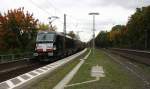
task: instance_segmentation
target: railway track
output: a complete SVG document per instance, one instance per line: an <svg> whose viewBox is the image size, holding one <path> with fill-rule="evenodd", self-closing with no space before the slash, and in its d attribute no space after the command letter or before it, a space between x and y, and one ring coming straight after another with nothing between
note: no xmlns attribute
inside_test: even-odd
<svg viewBox="0 0 150 89"><path fill-rule="evenodd" d="M143 51L144 52L136 50L122 49L104 49L104 53L110 57L113 61L119 64L125 69L135 76L141 81L144 83L145 88L142 89L150 89L150 79L149 72L150 74L149 69L149 63L146 63L147 60L148 62L149 56L146 56L147 54L149 52ZM143 56L144 54L145 56ZM146 55L145 54L146 52Z"/></svg>
<svg viewBox="0 0 150 89"><path fill-rule="evenodd" d="M9 79L25 73L38 68L43 66L47 64L48 63L40 63L36 61L24 60L20 61L12 62L8 63L4 63L0 65L0 74L1 78L0 76L0 82L2 82Z"/></svg>
<svg viewBox="0 0 150 89"><path fill-rule="evenodd" d="M112 48L107 50L109 50L109 51L115 54L125 57L134 61L135 61L148 65L150 65L150 52L148 51L134 50L126 49Z"/></svg>
<svg viewBox="0 0 150 89"><path fill-rule="evenodd" d="M28 59L24 60L20 60L11 62L3 63L0 64L0 74L1 78L0 76L0 82L2 82L15 77L28 72L39 68L51 63L55 62L56 61L60 59L58 58L54 58L56 59L52 59L54 60L50 62L42 62L42 63L39 61L34 61L37 59L32 60Z"/></svg>
<svg viewBox="0 0 150 89"><path fill-rule="evenodd" d="M29 59L25 60L21 60L12 62L4 63L0 64L0 74L1 78L0 76L0 82L2 82L15 77L28 72L39 68L51 63L55 62L56 61L60 59L55 58L57 59L52 60L54 61L49 62L45 63L47 62L42 62L42 63L38 61L34 61L37 59L31 60Z"/></svg>
<svg viewBox="0 0 150 89"><path fill-rule="evenodd" d="M0 73L13 70L18 68L20 68L16 66L21 66L28 65L30 63L29 60L18 60L20 61L16 61L4 63L0 64Z"/></svg>

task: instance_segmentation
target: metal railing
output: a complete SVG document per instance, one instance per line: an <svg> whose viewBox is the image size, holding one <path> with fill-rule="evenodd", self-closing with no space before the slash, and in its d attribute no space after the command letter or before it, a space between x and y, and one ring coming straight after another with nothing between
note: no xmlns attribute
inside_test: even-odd
<svg viewBox="0 0 150 89"><path fill-rule="evenodd" d="M29 53L24 53L10 54L4 55L0 55L0 64L5 63L16 61L22 60L26 60L32 58L33 57L33 53L31 52L27 52Z"/></svg>

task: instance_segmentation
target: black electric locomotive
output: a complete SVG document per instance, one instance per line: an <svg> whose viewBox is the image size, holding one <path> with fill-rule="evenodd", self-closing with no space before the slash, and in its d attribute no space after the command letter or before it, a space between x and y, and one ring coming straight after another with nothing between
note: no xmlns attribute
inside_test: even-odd
<svg viewBox="0 0 150 89"><path fill-rule="evenodd" d="M84 47L82 42L76 39L74 39L67 35L62 34L64 33L54 32L49 32L45 31L43 32L38 32L37 35L35 50L34 54L33 54L35 58L40 60L41 61L52 61L57 58L59 59L73 54L83 49Z"/></svg>

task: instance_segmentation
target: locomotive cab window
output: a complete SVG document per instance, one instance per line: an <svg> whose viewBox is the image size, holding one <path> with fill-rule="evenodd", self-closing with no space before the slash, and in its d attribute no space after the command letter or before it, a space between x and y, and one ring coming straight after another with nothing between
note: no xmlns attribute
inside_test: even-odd
<svg viewBox="0 0 150 89"><path fill-rule="evenodd" d="M53 33L38 33L37 38L38 43L39 42L43 41L41 42L48 42L46 41L50 42L48 41L54 41L55 34Z"/></svg>

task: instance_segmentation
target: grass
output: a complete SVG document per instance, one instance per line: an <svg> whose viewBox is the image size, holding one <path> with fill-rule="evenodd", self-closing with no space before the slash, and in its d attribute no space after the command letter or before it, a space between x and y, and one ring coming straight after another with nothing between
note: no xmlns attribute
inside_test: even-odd
<svg viewBox="0 0 150 89"><path fill-rule="evenodd" d="M74 86L65 88L66 89L145 89L142 81L139 80L135 75L131 73L122 66L114 61L109 57L103 53L103 51L96 49L95 52L94 56L91 54L89 57L81 67L78 72L74 77L70 83L68 84L72 84L82 82L93 79L95 79L90 76L90 72L93 65L94 66L98 64L99 66L103 66L106 77L100 78L100 80L99 81L88 84L83 84L78 86Z"/></svg>
<svg viewBox="0 0 150 89"><path fill-rule="evenodd" d="M80 60L79 59L83 58L87 53L88 52L87 50L84 54L78 57L74 60L61 67L54 71L50 74L42 79L38 82L33 85L29 88L27 89L51 89L60 81L65 77L65 75L69 73L70 71L71 70L78 64Z"/></svg>

